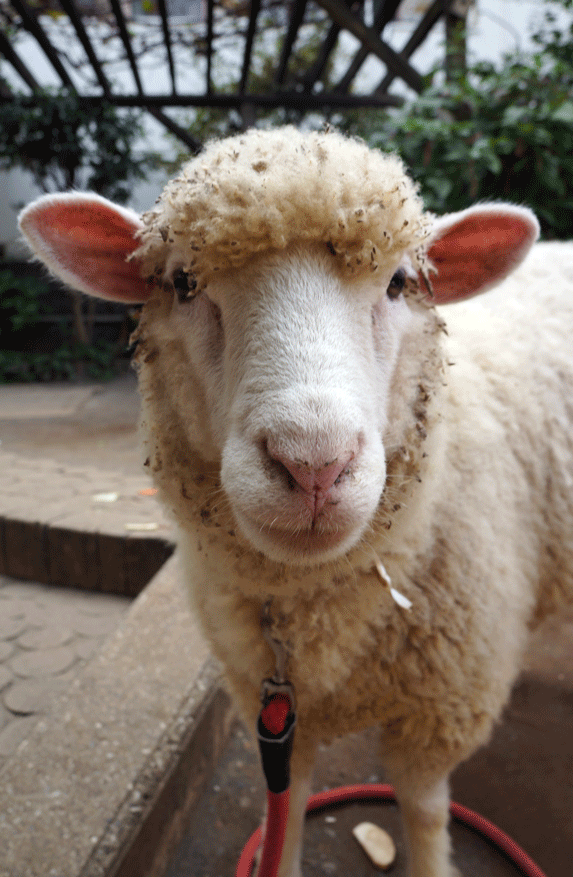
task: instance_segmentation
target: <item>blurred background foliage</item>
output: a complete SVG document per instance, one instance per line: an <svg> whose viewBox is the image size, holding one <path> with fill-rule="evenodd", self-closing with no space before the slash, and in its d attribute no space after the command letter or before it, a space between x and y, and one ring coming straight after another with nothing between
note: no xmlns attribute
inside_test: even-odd
<svg viewBox="0 0 573 877"><path fill-rule="evenodd" d="M136 149L143 135L140 112L119 110L103 99L96 113L82 101L81 95L70 89L46 89L37 94L33 103L21 96L15 95L10 101L0 104L0 170L20 168L30 172L37 186L44 192L68 190L74 188L86 188L123 204L129 199L133 183L145 178L155 159L154 153Z"/></svg>
<svg viewBox="0 0 573 877"><path fill-rule="evenodd" d="M137 144L142 138L141 112L122 112L103 100L96 114L83 103L79 94L68 89L44 90L33 103L18 97L0 105L0 170L23 169L31 174L37 187L45 193L74 189L89 189L122 204L129 199L134 181L145 179L149 170L157 165L155 153L138 151ZM7 265L0 273L0 382L38 381L109 378L126 363L121 354L126 348L129 318L110 307L107 314L101 304L72 290L62 291L48 285L40 272L30 273L17 265Z"/></svg>
<svg viewBox="0 0 573 877"><path fill-rule="evenodd" d="M398 151L419 184L428 209L440 214L461 209L476 201L502 199L530 206L540 219L544 238L573 239L573 0L561 0L561 5L569 12L570 24L557 26L554 12L547 11L543 22L533 35L536 50L529 54L516 53L506 56L501 66L480 62L457 71L446 80L439 69L432 73L422 94L399 110L383 114L368 112L354 113L339 122L342 128L365 138L371 146Z"/></svg>

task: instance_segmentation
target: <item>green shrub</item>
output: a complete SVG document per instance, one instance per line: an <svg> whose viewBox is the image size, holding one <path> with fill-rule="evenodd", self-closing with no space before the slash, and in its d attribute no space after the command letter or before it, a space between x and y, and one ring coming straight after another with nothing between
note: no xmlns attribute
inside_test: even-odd
<svg viewBox="0 0 573 877"><path fill-rule="evenodd" d="M148 169L155 166L156 156L149 151L138 155L135 149L136 143L142 136L141 114L116 108L102 99L96 110L82 100L82 96L69 89L42 89L31 98L22 94L13 94L10 100L0 104L0 169L22 168L30 172L36 184L44 191L57 191L80 187L95 191L111 199L124 203L130 196L133 182L145 178Z"/></svg>
<svg viewBox="0 0 573 877"><path fill-rule="evenodd" d="M19 277L11 269L2 269L0 273L0 383L63 380L83 378L98 379L110 378L114 373L117 356L117 345L100 342L89 344L82 344L73 340L69 327L63 330L64 337L48 344L42 336L42 316L48 311L42 300L47 288L45 282L33 276Z"/></svg>
<svg viewBox="0 0 573 877"><path fill-rule="evenodd" d="M540 220L545 237L573 238L573 22L567 27L557 27L549 13L542 28L533 36L539 50L530 55L509 55L500 69L489 63L474 64L452 81L444 82L440 71L435 71L423 93L398 111L349 113L342 122L342 127L365 138L372 146L399 152L420 186L427 208L439 214L462 209L474 201L502 199L531 206ZM573 7L572 0L563 0L562 5L568 9Z"/></svg>
<svg viewBox="0 0 573 877"><path fill-rule="evenodd" d="M45 291L45 284L34 277L19 277L9 269L0 270L0 343L2 347L10 335L36 323L43 312L41 303L40 294Z"/></svg>
<svg viewBox="0 0 573 877"><path fill-rule="evenodd" d="M113 345L96 344L90 345L70 344L60 345L55 351L48 353L29 351L0 350L0 383L29 382L42 382L85 379L99 380L111 378L116 372L116 351Z"/></svg>

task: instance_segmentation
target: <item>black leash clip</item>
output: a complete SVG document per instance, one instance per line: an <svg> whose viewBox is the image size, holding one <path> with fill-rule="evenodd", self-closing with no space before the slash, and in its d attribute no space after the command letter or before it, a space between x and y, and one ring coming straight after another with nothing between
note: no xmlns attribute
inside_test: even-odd
<svg viewBox="0 0 573 877"><path fill-rule="evenodd" d="M290 784L290 760L292 752L296 719L294 690L292 685L286 681L278 683L271 679L265 679L262 684L261 692L262 708L257 721L257 734L263 770L269 791L279 794L287 790ZM263 719L266 710L272 703L273 699L279 697L282 702L286 696L289 702L289 708L283 727L274 732L267 727Z"/></svg>

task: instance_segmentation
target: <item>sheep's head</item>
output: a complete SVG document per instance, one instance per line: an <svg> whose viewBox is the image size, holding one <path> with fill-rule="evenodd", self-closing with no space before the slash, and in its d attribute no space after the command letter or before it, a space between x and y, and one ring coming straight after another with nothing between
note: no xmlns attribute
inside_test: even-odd
<svg viewBox="0 0 573 877"><path fill-rule="evenodd" d="M288 129L276 132L254 132L213 145L168 186L157 208L142 219L94 196L64 195L40 199L23 212L20 225L35 251L58 276L85 292L126 301L146 301L138 334L138 360L153 469L180 518L206 511L192 501L206 471L216 472L233 514L227 530L236 523L243 538L272 560L299 564L320 563L338 557L364 537L373 520L388 526L396 500L396 478L412 480L427 427L427 402L440 375L439 334L441 323L429 299L426 280L431 269L435 302L444 303L482 292L505 277L521 261L537 235L537 223L528 210L502 205L479 207L437 221L423 213L415 189L396 158L383 156L335 134L307 135Z"/></svg>

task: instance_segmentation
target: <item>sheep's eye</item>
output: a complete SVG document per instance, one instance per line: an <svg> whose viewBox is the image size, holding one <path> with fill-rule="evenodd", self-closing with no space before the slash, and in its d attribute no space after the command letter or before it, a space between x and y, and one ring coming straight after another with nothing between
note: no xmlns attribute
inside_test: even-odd
<svg viewBox="0 0 573 877"><path fill-rule="evenodd" d="M387 294L390 299L396 299L402 292L404 288L406 280L406 273L404 269L401 268L396 271L391 280L387 290Z"/></svg>
<svg viewBox="0 0 573 877"><path fill-rule="evenodd" d="M174 272L172 281L172 283L179 302L183 302L190 297L196 288L196 282L193 276L181 269Z"/></svg>

